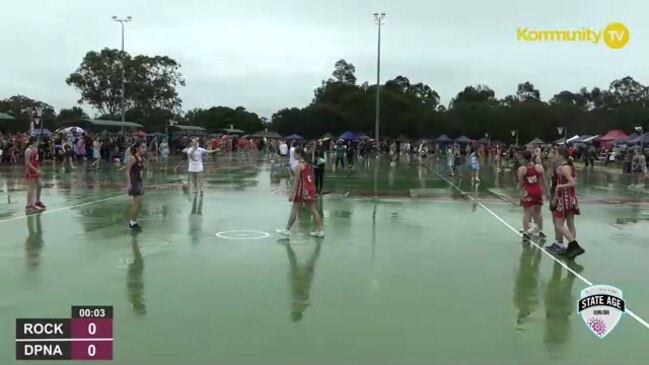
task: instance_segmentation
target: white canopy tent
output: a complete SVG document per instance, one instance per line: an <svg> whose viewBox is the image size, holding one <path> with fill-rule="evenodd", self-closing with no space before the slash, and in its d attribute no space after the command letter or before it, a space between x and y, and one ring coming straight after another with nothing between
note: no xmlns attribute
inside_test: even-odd
<svg viewBox="0 0 649 365"><path fill-rule="evenodd" d="M580 138L580 136L578 135L576 135L572 137L568 139L567 139L566 143L570 143Z"/></svg>

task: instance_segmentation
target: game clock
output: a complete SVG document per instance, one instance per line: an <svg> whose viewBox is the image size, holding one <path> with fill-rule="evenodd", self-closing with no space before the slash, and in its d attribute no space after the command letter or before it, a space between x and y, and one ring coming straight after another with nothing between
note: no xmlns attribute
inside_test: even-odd
<svg viewBox="0 0 649 365"><path fill-rule="evenodd" d="M71 318L23 319L16 319L16 360L113 360L113 306L72 306L71 313Z"/></svg>
<svg viewBox="0 0 649 365"><path fill-rule="evenodd" d="M72 306L72 318L89 318L91 319L96 318L100 319L105 318L112 318L112 307L100 306Z"/></svg>

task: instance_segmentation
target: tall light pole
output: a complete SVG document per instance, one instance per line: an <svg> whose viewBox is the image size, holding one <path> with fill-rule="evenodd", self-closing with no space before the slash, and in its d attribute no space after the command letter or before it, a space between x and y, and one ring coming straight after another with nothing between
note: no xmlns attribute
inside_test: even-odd
<svg viewBox="0 0 649 365"><path fill-rule="evenodd" d="M641 139L644 134L644 127L642 126L637 126L636 125L635 130L640 133L640 137ZM643 146L643 144L642 139L640 143L641 149Z"/></svg>
<svg viewBox="0 0 649 365"><path fill-rule="evenodd" d="M382 13L374 13L374 18L375 22L378 27L378 36L377 59L377 65L376 98L375 123L375 138L377 146L377 153L379 150L379 134L380 112L380 81L381 47L381 28L384 22L385 17L386 13L380 12Z"/></svg>
<svg viewBox="0 0 649 365"><path fill-rule="evenodd" d="M125 66L122 62L122 67L121 74L122 72L121 85L121 121L125 123ZM112 19L117 22L121 23L121 51L124 52L125 50L125 24L132 21L132 17L128 16L125 18L118 18L117 16L113 16ZM123 131L124 126L121 130Z"/></svg>
<svg viewBox="0 0 649 365"><path fill-rule="evenodd" d="M518 147L518 130L511 130L511 133L512 137L515 137L515 146Z"/></svg>
<svg viewBox="0 0 649 365"><path fill-rule="evenodd" d="M567 145L567 127L563 126L565 127L557 127L558 134L561 136L563 134L564 144Z"/></svg>
<svg viewBox="0 0 649 365"><path fill-rule="evenodd" d="M42 115L44 108L39 106L40 107L34 107L33 110L32 118L33 122L35 125L39 125L40 131L39 139L42 139L44 126L43 123L43 115Z"/></svg>

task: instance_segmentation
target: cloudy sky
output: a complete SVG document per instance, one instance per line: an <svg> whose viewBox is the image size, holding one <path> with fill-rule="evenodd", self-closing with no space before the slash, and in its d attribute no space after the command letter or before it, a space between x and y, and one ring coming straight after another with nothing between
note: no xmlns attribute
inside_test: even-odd
<svg viewBox="0 0 649 365"><path fill-rule="evenodd" d="M321 80L329 77L336 59L344 58L356 66L358 81L376 81L376 29L372 15L376 10L386 11L382 45L382 81L402 74L416 82L425 82L438 92L445 104L466 85L482 83L491 86L499 97L515 92L516 83L528 80L535 84L545 100L563 89L575 90L582 86L606 87L613 79L629 75L644 83L649 83L649 25L646 21L649 5L644 1L557 0L537 1L493 0L489 1L371 0L146 0L28 0L14 1L4 0L0 14L0 99L20 93L49 103L58 108L75 106L79 94L63 81L74 71L87 51L120 46L120 28L110 17L131 15L134 21L127 25L126 48L132 54L167 55L180 62L188 85L180 91L184 109L217 105L241 106L267 117L282 107L303 106L308 103ZM593 28L599 31L615 21L623 22L630 30L631 40L625 49L614 51L601 44L545 44L516 42L516 27L544 30ZM84 106L91 115L95 112Z"/></svg>

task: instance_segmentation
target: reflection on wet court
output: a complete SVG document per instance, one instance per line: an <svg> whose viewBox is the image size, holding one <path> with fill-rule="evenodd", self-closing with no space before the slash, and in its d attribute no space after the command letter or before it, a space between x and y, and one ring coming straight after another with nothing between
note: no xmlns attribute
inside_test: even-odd
<svg viewBox="0 0 649 365"><path fill-rule="evenodd" d="M430 169L413 164L359 166L355 171L326 171L325 194L318 203L325 219L325 239L310 238L310 214L302 214L288 242L272 233L284 225L289 211L286 174L255 157L235 156L220 157L217 164L208 163L206 195L183 194L184 175L155 170L148 178L141 223L145 232L133 236L126 229L126 213L131 204L123 191L124 175L106 167L98 171L77 170L69 173L46 168L44 200L50 209L43 214L24 217L24 188L19 169L0 169L0 185L5 190L0 205L0 293L0 363L14 363L14 319L22 317L65 317L71 305L98 304L114 305L115 363L175 363L186 362L257 363L468 363L535 364L551 361L562 364L626 363L635 364L647 362L643 347L649 338L649 329L626 313L615 331L603 340L589 332L576 309L580 291L588 285L569 271L573 270L594 283L614 285L622 289L629 308L639 317L649 319L647 267L649 220L649 196L643 191L628 190L626 178L592 172L579 175L582 215L577 218L578 238L588 252L565 267L537 248L543 243L526 244L502 222L518 229L522 220L511 173L484 171L481 184L474 188L468 178L451 180L442 166L434 164ZM550 214L546 213L546 234L551 237Z"/></svg>

